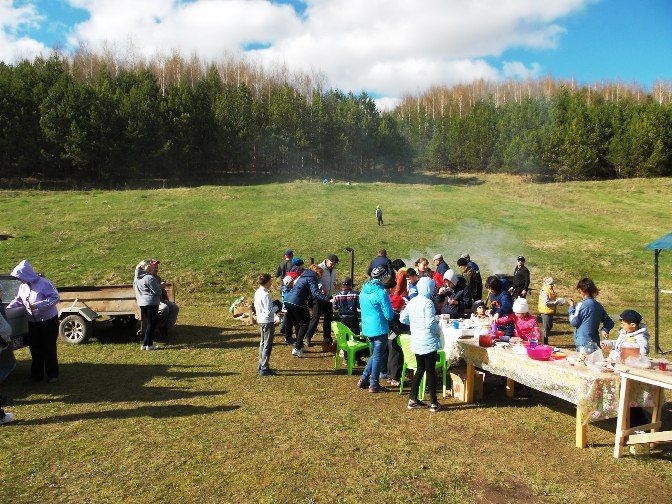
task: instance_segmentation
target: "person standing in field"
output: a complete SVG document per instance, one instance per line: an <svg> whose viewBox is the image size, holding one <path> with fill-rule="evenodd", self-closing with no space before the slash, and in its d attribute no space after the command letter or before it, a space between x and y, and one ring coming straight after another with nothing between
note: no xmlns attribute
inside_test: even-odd
<svg viewBox="0 0 672 504"><path fill-rule="evenodd" d="M254 295L254 306L257 320L260 330L260 340L258 365L259 375L263 377L275 375L276 373L270 367L270 358L273 346L273 342L275 326L275 313L277 309L273 304L269 290L271 286L272 280L270 274L264 273L259 276L258 281L259 286Z"/></svg>
<svg viewBox="0 0 672 504"><path fill-rule="evenodd" d="M371 280L364 285L360 294L360 305L362 324L361 334L368 338L373 348L372 353L360 378L358 384L359 388L368 388L370 393L376 393L384 390L379 384L383 348L387 346L389 330L389 323L395 316L389 296L380 280L387 275L387 270L382 267L376 267L371 274Z"/></svg>
<svg viewBox="0 0 672 504"><path fill-rule="evenodd" d="M530 274L529 270L525 265L525 260L524 256L518 256L517 261L517 265L513 274L513 285L510 289L510 292L514 300L520 297L525 298L529 292L530 280Z"/></svg>
<svg viewBox="0 0 672 504"><path fill-rule="evenodd" d="M541 316L542 322L542 333L543 343L547 345L549 341L549 337L553 326L554 316L557 311L557 306L566 304L564 298L559 298L554 289L554 279L549 276L543 277L543 284L539 294L538 307L538 311Z"/></svg>
<svg viewBox="0 0 672 504"><path fill-rule="evenodd" d="M282 281L287 274L291 269L293 265L293 249L287 249L284 254L283 260L277 268L276 272L275 277Z"/></svg>
<svg viewBox="0 0 672 504"><path fill-rule="evenodd" d="M161 286L155 274L156 270L156 264L152 265L151 260L143 260L136 266L133 284L136 300L141 312L141 316L145 323L145 330L141 350L156 350L157 348L153 343L154 332L157 326L158 320L158 313L161 296Z"/></svg>
<svg viewBox="0 0 672 504"><path fill-rule="evenodd" d="M383 213L379 206L376 206L375 217L376 215L377 222L379 226L383 226L384 225L383 218Z"/></svg>
<svg viewBox="0 0 672 504"><path fill-rule="evenodd" d="M30 380L34 382L41 381L46 371L47 382L58 382L59 368L57 355L58 321L58 311L56 306L60 299L57 291L49 280L38 275L33 269L28 260L24 260L12 270L11 276L22 282L16 297L8 304L7 308L24 306L28 314L29 334L29 345L32 359Z"/></svg>
<svg viewBox="0 0 672 504"><path fill-rule="evenodd" d="M599 294L599 290L590 278L583 278L577 284L577 291L582 300L575 304L571 297L568 301L569 306L568 311L570 325L575 328L574 339L576 350L591 353L600 347L600 333L599 326L602 324L601 332L604 339L609 338L609 332L614 326L614 322L609 316L604 308L595 298Z"/></svg>

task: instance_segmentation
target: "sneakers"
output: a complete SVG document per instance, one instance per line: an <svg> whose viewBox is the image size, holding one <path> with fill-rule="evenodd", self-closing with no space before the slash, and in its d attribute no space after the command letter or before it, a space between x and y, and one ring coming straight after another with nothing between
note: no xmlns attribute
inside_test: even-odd
<svg viewBox="0 0 672 504"><path fill-rule="evenodd" d="M292 354L293 356L302 357L305 355L304 351L301 349L294 348L292 351Z"/></svg>
<svg viewBox="0 0 672 504"><path fill-rule="evenodd" d="M388 385L394 387L399 387L401 383L400 382L400 381L392 379L389 379L388 381Z"/></svg>
<svg viewBox="0 0 672 504"><path fill-rule="evenodd" d="M153 345L145 346L147 345L142 345L141 348L141 350L156 350L159 348L155 345Z"/></svg>
<svg viewBox="0 0 672 504"><path fill-rule="evenodd" d="M260 370L259 372L259 376L263 377L270 376L274 376L278 374L273 370L271 369L266 369L264 370Z"/></svg>
<svg viewBox="0 0 672 504"><path fill-rule="evenodd" d="M409 399L407 406L408 411L409 410L420 409L426 408L427 406L425 403L419 400L411 400Z"/></svg>
<svg viewBox="0 0 672 504"><path fill-rule="evenodd" d="M432 403L430 406L430 412L434 413L438 412L441 408L440 404L436 403Z"/></svg>
<svg viewBox="0 0 672 504"><path fill-rule="evenodd" d="M10 423L12 420L13 422L14 417L13 413L6 412L3 418L0 419L0 425Z"/></svg>
<svg viewBox="0 0 672 504"><path fill-rule="evenodd" d="M368 380L364 380L360 379L357 384L358 388L365 389L370 386Z"/></svg>
<svg viewBox="0 0 672 504"><path fill-rule="evenodd" d="M385 388L379 385L370 385L369 387L369 391L370 393L374 393L385 392L386 390Z"/></svg>

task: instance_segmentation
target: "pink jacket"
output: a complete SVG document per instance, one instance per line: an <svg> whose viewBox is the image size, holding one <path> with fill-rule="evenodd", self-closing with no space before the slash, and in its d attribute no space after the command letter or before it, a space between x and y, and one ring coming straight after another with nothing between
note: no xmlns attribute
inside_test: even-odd
<svg viewBox="0 0 672 504"><path fill-rule="evenodd" d="M510 323L514 323L514 335L521 338L524 340L528 340L529 336L534 333L538 327L537 318L529 314L518 318L515 314L511 314L500 318L496 321L498 326L502 326Z"/></svg>

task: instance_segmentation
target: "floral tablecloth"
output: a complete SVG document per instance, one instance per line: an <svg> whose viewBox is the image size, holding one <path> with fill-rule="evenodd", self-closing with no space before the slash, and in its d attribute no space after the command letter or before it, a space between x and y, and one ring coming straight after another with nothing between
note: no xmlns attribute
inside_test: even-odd
<svg viewBox="0 0 672 504"><path fill-rule="evenodd" d="M448 367L449 367L457 363L462 357L462 349L458 344L459 339L463 332L462 330L455 330L451 327L442 327L441 344L442 349L446 355L446 360Z"/></svg>
<svg viewBox="0 0 672 504"><path fill-rule="evenodd" d="M536 361L525 355L516 354L512 350L495 347L484 348L479 346L477 340L457 340L456 344L466 362L494 374L508 377L531 388L554 396L575 404L584 423L617 417L620 383L620 376L616 373L605 373L583 365L571 366L566 359L555 361ZM650 386L640 382L632 383L631 396L631 406L653 407L653 399Z"/></svg>

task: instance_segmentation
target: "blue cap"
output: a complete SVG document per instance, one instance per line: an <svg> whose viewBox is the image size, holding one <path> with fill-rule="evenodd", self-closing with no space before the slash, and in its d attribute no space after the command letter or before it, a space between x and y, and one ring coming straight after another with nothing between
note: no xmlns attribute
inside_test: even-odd
<svg viewBox="0 0 672 504"><path fill-rule="evenodd" d="M292 264L295 266L300 266L304 264L304 263L303 259L297 257L292 259Z"/></svg>
<svg viewBox="0 0 672 504"><path fill-rule="evenodd" d="M291 249L287 249L284 254L284 255L289 257L293 256L293 250Z"/></svg>

